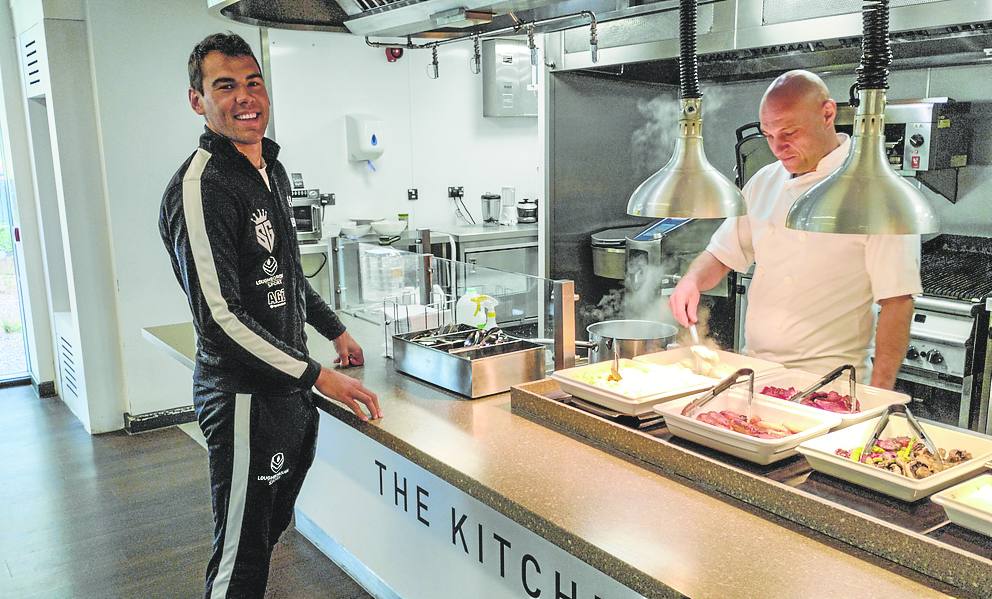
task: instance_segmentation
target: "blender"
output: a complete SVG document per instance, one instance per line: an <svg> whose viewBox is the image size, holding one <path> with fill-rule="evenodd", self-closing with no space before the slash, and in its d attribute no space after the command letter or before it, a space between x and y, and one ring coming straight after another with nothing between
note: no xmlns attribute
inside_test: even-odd
<svg viewBox="0 0 992 599"><path fill-rule="evenodd" d="M501 195L492 193L486 193L481 196L482 210L482 220L484 226L498 226L501 207Z"/></svg>

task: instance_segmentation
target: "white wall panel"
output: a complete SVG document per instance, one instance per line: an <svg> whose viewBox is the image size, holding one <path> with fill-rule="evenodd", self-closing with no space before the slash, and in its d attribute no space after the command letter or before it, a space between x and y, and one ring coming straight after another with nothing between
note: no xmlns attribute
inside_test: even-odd
<svg viewBox="0 0 992 599"><path fill-rule="evenodd" d="M426 74L430 51L407 51L397 63L387 63L383 50L369 48L360 37L350 35L272 30L272 83L277 140L283 148L282 161L290 171L303 173L308 186L337 194L337 205L328 209L325 219L330 222L356 218L384 218L408 211L415 225L445 229L457 223L446 187L463 185L469 210L479 219L481 194L509 184L517 188L517 198L543 195L542 153L535 118L483 118L482 113L482 78L469 72L470 43L442 46L439 53L441 78L432 81ZM373 174L364 164L347 161L344 116L350 113L371 113L386 121L386 149ZM420 200L413 202L406 200L406 190L411 187L419 189Z"/></svg>

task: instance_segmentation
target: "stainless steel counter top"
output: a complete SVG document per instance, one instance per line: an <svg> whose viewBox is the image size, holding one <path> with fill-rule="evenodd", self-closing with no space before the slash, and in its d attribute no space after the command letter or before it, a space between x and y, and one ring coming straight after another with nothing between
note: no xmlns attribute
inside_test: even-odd
<svg viewBox="0 0 992 599"><path fill-rule="evenodd" d="M379 394L384 418L365 425L339 404L324 400L319 406L325 411L647 597L682 595L694 597L847 597L851 596L940 597L953 590L902 568L725 497L709 494L511 413L508 393L469 401L396 372L382 355L382 329L343 315L350 332L365 348L367 365L347 371ZM194 347L191 323L149 328L144 336L187 365L191 365ZM332 363L332 345L311 330L311 354L323 363Z"/></svg>
<svg viewBox="0 0 992 599"><path fill-rule="evenodd" d="M489 226L477 225L468 225L444 228L443 232L448 234L458 243L535 237L538 235L538 228L536 223L525 224Z"/></svg>

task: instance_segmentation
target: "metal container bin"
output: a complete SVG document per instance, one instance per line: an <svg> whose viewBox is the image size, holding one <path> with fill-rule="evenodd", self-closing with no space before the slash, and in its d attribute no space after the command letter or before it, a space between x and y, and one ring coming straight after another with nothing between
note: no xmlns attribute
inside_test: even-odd
<svg viewBox="0 0 992 599"><path fill-rule="evenodd" d="M544 378L544 347L539 344L521 340L496 345L453 352L443 351L411 341L414 337L422 336L420 332L393 335L393 361L396 370L470 398L475 398L508 391L511 386Z"/></svg>

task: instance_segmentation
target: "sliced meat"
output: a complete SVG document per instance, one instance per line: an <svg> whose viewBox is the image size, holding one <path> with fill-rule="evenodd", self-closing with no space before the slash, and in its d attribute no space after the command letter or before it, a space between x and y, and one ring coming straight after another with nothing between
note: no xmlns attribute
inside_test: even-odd
<svg viewBox="0 0 992 599"><path fill-rule="evenodd" d="M786 400L795 395L798 391L793 387L789 387L788 389L771 386L766 386L759 392L762 394Z"/></svg>
<svg viewBox="0 0 992 599"><path fill-rule="evenodd" d="M896 451L901 448L905 446L905 445L899 443L898 439L879 439L876 443L876 445L887 451Z"/></svg>

